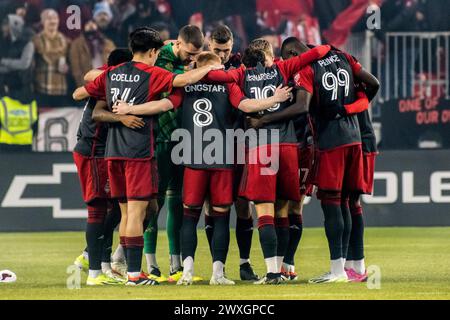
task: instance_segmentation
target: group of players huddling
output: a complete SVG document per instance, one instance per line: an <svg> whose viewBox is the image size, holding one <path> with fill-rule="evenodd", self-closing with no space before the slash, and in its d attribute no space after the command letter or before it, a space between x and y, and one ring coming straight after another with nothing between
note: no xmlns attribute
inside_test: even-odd
<svg viewBox="0 0 450 320"><path fill-rule="evenodd" d="M295 38L286 38L281 49L281 58L276 60L271 44L263 39L253 40L242 56L232 53L233 36L229 28L221 25L212 32L208 51L203 51L204 37L199 28L189 25L180 29L178 39L164 45L157 31L144 27L136 29L129 36L129 49L117 49L109 55L108 65L85 74L86 85L77 89L72 96L77 100L88 99L80 125L74 156L88 213L86 235L87 247L74 263L88 271L87 285L156 285L165 281L187 286L201 279L194 274L194 262L197 243L197 226L201 213L205 211L205 229L213 261L210 285L233 285L234 281L227 278L224 269L230 242L230 208L234 204L237 215L236 236L240 259L240 278L258 284L276 284L297 279L294 264L294 256L302 235L302 209L305 196L310 196L315 188L323 210L325 229L330 251L331 271L310 280L311 283L365 281L367 277L364 258L362 209L359 200L361 194L372 192L374 163L377 147L367 107L380 88L377 79L361 67L354 57L329 45L313 46L304 44ZM167 232L171 268L167 277L161 273L156 258L158 214L165 203L167 213ZM254 272L249 260L253 231L252 207L256 210L259 238L267 270L261 279ZM226 137L231 130L245 139L225 139L211 151L214 132ZM120 244L112 255L113 231L119 225ZM141 271L143 253L147 261L148 273ZM191 139L180 138L180 128L189 134ZM202 157L209 152L215 161ZM180 161L174 161L181 147ZM234 154L229 160L230 144Z"/></svg>

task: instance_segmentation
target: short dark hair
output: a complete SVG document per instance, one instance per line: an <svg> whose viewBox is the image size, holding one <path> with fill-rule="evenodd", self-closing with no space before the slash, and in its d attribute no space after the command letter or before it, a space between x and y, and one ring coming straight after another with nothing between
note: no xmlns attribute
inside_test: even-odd
<svg viewBox="0 0 450 320"><path fill-rule="evenodd" d="M297 38L295 37L289 37L283 41L281 48L281 56L283 59L287 59L291 57L292 56L296 56L304 52L308 51L308 47Z"/></svg>
<svg viewBox="0 0 450 320"><path fill-rule="evenodd" d="M131 61L133 57L132 53L129 49L125 48L117 48L110 53L108 57L108 61L107 62L108 66L114 66L118 65L122 63Z"/></svg>
<svg viewBox="0 0 450 320"><path fill-rule="evenodd" d="M225 44L229 42L230 40L233 41L233 34L229 27L225 25L219 25L212 31L211 35L211 39L218 43L219 44Z"/></svg>
<svg viewBox="0 0 450 320"><path fill-rule="evenodd" d="M131 50L133 54L138 53L144 53L152 49L159 50L164 44L160 36L159 32L151 28L147 27L136 28L130 35L129 38L129 45Z"/></svg>
<svg viewBox="0 0 450 320"><path fill-rule="evenodd" d="M269 41L265 39L261 38L257 38L257 39L252 40L249 45L248 48L256 50L261 50L264 52L271 52L271 45Z"/></svg>
<svg viewBox="0 0 450 320"><path fill-rule="evenodd" d="M265 63L265 54L263 50L251 48L247 48L244 53L242 60L242 63L248 68L253 68L257 66L260 62L264 67Z"/></svg>
<svg viewBox="0 0 450 320"><path fill-rule="evenodd" d="M183 27L182 27L179 32L179 37L184 41L191 44L196 48L198 49L203 47L204 43L204 36L202 32L197 26L191 25L187 25Z"/></svg>

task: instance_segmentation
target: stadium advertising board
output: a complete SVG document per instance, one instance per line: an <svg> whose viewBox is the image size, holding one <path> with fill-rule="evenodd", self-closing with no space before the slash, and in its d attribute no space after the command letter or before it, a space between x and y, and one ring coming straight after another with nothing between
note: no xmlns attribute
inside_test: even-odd
<svg viewBox="0 0 450 320"><path fill-rule="evenodd" d="M82 230L84 230L87 213L81 200L81 194L75 167L70 153L45 153L15 154L1 154L0 165L4 169L0 184L0 231ZM430 150L428 151L385 151L377 158L376 167L374 196L363 196L367 226L450 226L450 158L450 150ZM316 198L311 198L304 210L304 221L306 226L321 226L323 222L322 212ZM165 217L159 217L160 227L165 227ZM230 222L236 222L233 217Z"/></svg>
<svg viewBox="0 0 450 320"><path fill-rule="evenodd" d="M420 99L416 98L392 100L383 103L381 106L382 140L383 148L394 149L412 149L432 147L450 148L450 141L449 137L450 127L450 100L444 98L434 97Z"/></svg>
<svg viewBox="0 0 450 320"><path fill-rule="evenodd" d="M76 136L81 118L83 113L83 109L72 107L66 107L62 108L39 108L39 117L38 130L33 147L33 151L43 152L47 152L51 151L55 152L68 151L72 151L77 141Z"/></svg>

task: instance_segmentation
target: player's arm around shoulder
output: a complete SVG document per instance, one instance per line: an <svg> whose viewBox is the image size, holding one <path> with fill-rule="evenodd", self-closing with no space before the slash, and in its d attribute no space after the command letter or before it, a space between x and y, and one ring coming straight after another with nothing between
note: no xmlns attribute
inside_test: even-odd
<svg viewBox="0 0 450 320"><path fill-rule="evenodd" d="M102 100L98 100L94 108L92 115L92 119L97 122L117 123L121 123L125 126L132 129L138 129L144 127L146 123L142 119L132 115L120 115L109 111L106 101Z"/></svg>
<svg viewBox="0 0 450 320"><path fill-rule="evenodd" d="M220 64L216 64L212 65L206 65L189 71L182 74L176 75L173 80L173 87L183 87L188 85L193 84L203 79L210 71L219 70L223 70L224 66Z"/></svg>
<svg viewBox="0 0 450 320"><path fill-rule="evenodd" d="M240 104L239 102L238 108L242 111L246 113L253 113L261 111L268 109L272 107L278 103L281 103L289 99L291 95L292 88L287 86L283 87L280 84L275 91L273 96L265 99L251 99L247 98L241 99Z"/></svg>

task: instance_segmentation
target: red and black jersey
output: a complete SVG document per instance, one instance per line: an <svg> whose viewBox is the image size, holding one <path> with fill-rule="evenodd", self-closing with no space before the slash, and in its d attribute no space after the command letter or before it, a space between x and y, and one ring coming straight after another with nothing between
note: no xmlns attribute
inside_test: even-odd
<svg viewBox="0 0 450 320"><path fill-rule="evenodd" d="M109 68L93 82L84 86L89 94L100 99L105 99L110 108L117 99L123 100L130 104L141 104L158 99L163 92L170 92L172 89L172 84L174 75L170 72L158 67L151 66L138 62L131 61L118 66ZM154 116L141 116L145 123L144 127L140 129L131 129L125 126L121 123L111 123L109 127L105 156L108 159L149 159L153 157L154 153Z"/></svg>
<svg viewBox="0 0 450 320"><path fill-rule="evenodd" d="M313 133L311 121L309 114L303 114L294 119L293 118L293 122L296 136L299 146L301 148L307 147L309 145L313 144Z"/></svg>
<svg viewBox="0 0 450 320"><path fill-rule="evenodd" d="M331 50L325 57L302 69L296 77L296 82L297 86L302 88L313 94L313 99L311 103L310 112L314 120L316 132L317 147L321 150L327 150L342 146L357 144L361 144L361 137L358 119L357 115L347 116L338 116L332 120L324 116L326 108L331 108L352 103L356 100L356 94L354 78L353 74L360 71L361 66L354 58L347 54L337 50Z"/></svg>
<svg viewBox="0 0 450 320"><path fill-rule="evenodd" d="M212 71L206 76L205 80L209 81L226 83L233 82L239 85L244 92L245 96L250 98L263 99L271 96L279 84L287 85L289 79L291 79L302 67L323 56L330 50L329 46L318 46L298 56L287 60L277 61L270 67L262 67L247 69L243 66L239 68L227 71ZM275 129L279 143L287 144L296 143L296 138L292 121L282 121L284 122L270 124L260 129ZM271 108L263 112L277 112L289 106L291 102L287 101ZM270 136L267 142L271 143Z"/></svg>
<svg viewBox="0 0 450 320"><path fill-rule="evenodd" d="M202 82L186 86L181 90L177 90L170 98L175 108L182 106L182 128L186 130L189 134L189 140L182 136L183 142L183 151L191 153L180 155L184 166L196 169L209 169L232 168L234 159L231 152L234 148L234 139L226 139L228 133L232 133L234 124L232 114L230 111L231 106L237 108L240 102L240 89L235 85L210 84Z"/></svg>
<svg viewBox="0 0 450 320"><path fill-rule="evenodd" d="M359 124L360 128L362 144L362 148L364 153L374 153L378 152L376 138L370 117L369 111L367 110L357 114Z"/></svg>
<svg viewBox="0 0 450 320"><path fill-rule="evenodd" d="M279 62L270 67L264 67L261 65L255 68L250 68L245 70L245 79L243 89L245 96L254 99L264 99L273 95L277 87L281 84L286 85L289 79L292 75L286 73L284 69L279 67ZM293 121L287 120L268 124L258 129L258 134L262 130L267 131L267 144L272 144L278 139L277 141L282 144L291 143L295 144L297 141ZM288 107L292 104L292 99L288 99L286 102L279 103L268 109L258 112L262 115L281 111ZM258 145L263 142L258 141Z"/></svg>
<svg viewBox="0 0 450 320"><path fill-rule="evenodd" d="M88 100L84 108L83 113L77 133L77 143L74 149L74 151L86 157L91 157L102 158L105 156L105 152L108 129L107 125L103 123L99 123L92 120L92 113L97 101L96 99L91 97Z"/></svg>
<svg viewBox="0 0 450 320"><path fill-rule="evenodd" d="M233 120L234 126L233 124L234 129L244 129L245 121L245 117L246 117L245 113L240 110L236 108L232 110L231 111L231 115ZM227 63L225 63L225 70L231 70L235 69L240 68L242 64L241 61L242 58L240 53L237 53L232 55Z"/></svg>

